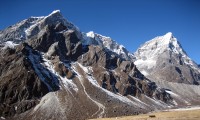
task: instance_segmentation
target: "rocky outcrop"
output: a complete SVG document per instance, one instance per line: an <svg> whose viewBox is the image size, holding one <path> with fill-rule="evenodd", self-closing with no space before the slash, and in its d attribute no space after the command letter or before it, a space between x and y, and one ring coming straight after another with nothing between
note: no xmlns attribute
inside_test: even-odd
<svg viewBox="0 0 200 120"><path fill-rule="evenodd" d="M59 47L62 51L60 51L64 53L62 54L66 54L66 57L70 59L68 60L76 60L82 53L82 44L80 40L77 36L75 31L68 31L70 32L65 32L63 36L64 36L65 40L63 44L65 45L63 49L62 45L61 47L62 43L61 43Z"/></svg>
<svg viewBox="0 0 200 120"><path fill-rule="evenodd" d="M82 35L85 40L84 42L83 40L83 44L90 45L97 45L115 53L119 56L127 60L131 60L133 59L133 55L122 45L118 44L116 41L109 37L104 36L93 32L94 31L91 31L87 33L85 34L84 32L83 35Z"/></svg>
<svg viewBox="0 0 200 120"><path fill-rule="evenodd" d="M98 47L92 46L88 46L89 50L89 52L87 54L83 55L80 57L79 58L79 62L80 62L85 66L93 66L91 65L95 66L93 65L105 67L108 65L106 65L107 63L106 61L108 57L106 53L103 48L96 46Z"/></svg>
<svg viewBox="0 0 200 120"><path fill-rule="evenodd" d="M56 62L58 63L54 63L55 69L54 67L55 70L60 76L65 77L68 79L72 79L74 75L74 73L62 63Z"/></svg>
<svg viewBox="0 0 200 120"><path fill-rule="evenodd" d="M69 30L66 31L61 33L57 33L57 31L62 30L65 28L67 28L62 25L60 23L55 26L50 26L48 24L45 28L45 29L41 35L33 38L27 41L27 43L35 49L42 52L47 53L46 57L50 58L53 56L59 56L60 58L61 59L66 60L64 59L72 60L76 60L82 53L82 45L80 40L77 35L77 31Z"/></svg>

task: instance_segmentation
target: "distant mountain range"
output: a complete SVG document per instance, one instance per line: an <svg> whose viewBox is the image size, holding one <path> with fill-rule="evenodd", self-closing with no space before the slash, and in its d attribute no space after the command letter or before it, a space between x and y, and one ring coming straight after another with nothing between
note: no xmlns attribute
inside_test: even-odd
<svg viewBox="0 0 200 120"><path fill-rule="evenodd" d="M124 46L119 44L111 38L93 32L83 33L74 25L65 19L58 9L47 16L29 18L8 27L0 32L0 101L0 119L17 119L21 120L50 119L66 120L67 119L83 119L132 115L177 107L183 107L191 105L199 105L200 89L199 85L200 81L200 69L196 63L189 58L175 37L170 32L163 36L157 37L143 44L134 54L129 52Z"/></svg>

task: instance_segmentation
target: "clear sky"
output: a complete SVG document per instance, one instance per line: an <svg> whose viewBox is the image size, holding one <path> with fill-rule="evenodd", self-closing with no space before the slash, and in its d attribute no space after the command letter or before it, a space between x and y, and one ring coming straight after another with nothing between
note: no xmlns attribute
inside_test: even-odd
<svg viewBox="0 0 200 120"><path fill-rule="evenodd" d="M0 29L3 29L17 22L27 18L31 16L44 16L49 14L54 10L59 9L65 18L66 18L80 28L80 30L84 32L93 31L102 35L109 36L115 40L119 43L124 45L129 51L133 52L142 44L146 41L160 35L163 35L168 32L172 32L175 37L179 40L185 50L191 58L195 61L200 64L200 0L1 0L0 7Z"/></svg>

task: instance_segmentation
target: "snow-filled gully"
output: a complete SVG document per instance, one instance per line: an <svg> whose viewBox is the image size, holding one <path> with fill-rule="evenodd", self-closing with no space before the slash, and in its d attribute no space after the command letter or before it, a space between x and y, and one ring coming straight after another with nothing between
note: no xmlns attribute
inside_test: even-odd
<svg viewBox="0 0 200 120"><path fill-rule="evenodd" d="M98 106L98 111L97 111L90 117L96 116L94 115L98 115L99 118L102 118L105 112L105 106L99 102L90 97L90 96L87 92L85 87L83 83L83 81L82 77L83 79L82 75L81 75L77 72L75 68L72 69L74 69L74 73L75 71L78 77L82 87L83 87L83 90L86 96L94 103Z"/></svg>
<svg viewBox="0 0 200 120"><path fill-rule="evenodd" d="M69 92L75 100L76 100L76 99L70 89L71 88L75 91L77 92L78 90L77 86L71 81L66 79L68 78L64 77L63 77L56 73L55 69L54 71L54 66L53 65L50 61L50 60L45 59L44 54L42 55L44 62L45 60L44 64L47 69L57 76L57 77L60 81L61 83L62 81L63 87L63 88Z"/></svg>
<svg viewBox="0 0 200 120"><path fill-rule="evenodd" d="M75 71L79 79L80 83L83 88L83 90L85 94L88 98L89 99L98 106L98 110L90 117L92 117L96 115L100 118L103 117L103 116L105 112L105 106L92 98L90 96L87 92L85 86L84 87L82 76L77 72L76 71L75 67L74 69L73 67L74 73ZM60 79L63 84L65 89L73 96L71 97L74 97L69 88L69 87L73 87L76 92L78 91L78 90L77 86L73 83L68 81L69 80L65 80L68 78L64 78L57 74L56 73L54 69L53 70L53 66L50 61L44 58L44 57L43 55L43 59L45 62L44 64L46 65L47 69L51 71L52 73L56 74L56 76ZM67 81L69 82L66 82Z"/></svg>

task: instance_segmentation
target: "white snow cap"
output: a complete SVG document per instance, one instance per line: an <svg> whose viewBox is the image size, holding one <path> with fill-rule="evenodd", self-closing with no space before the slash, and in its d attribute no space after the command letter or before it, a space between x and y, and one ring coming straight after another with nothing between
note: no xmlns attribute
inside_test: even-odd
<svg viewBox="0 0 200 120"><path fill-rule="evenodd" d="M159 58L159 56L165 52L165 51L169 51L173 54L176 54L182 57L184 63L191 66L192 68L196 69L197 67L196 63L193 62L187 55L178 41L173 35L172 32L169 32L165 34L166 35L156 37L149 41L148 41L141 46L134 54L135 58L136 56L136 61L134 62L139 69L140 70L141 70L144 75L148 74L148 72L141 69L139 68L145 68L150 69L156 66L156 63Z"/></svg>
<svg viewBox="0 0 200 120"><path fill-rule="evenodd" d="M60 10L55 10L50 14L48 15L51 15L56 13L60 13Z"/></svg>
<svg viewBox="0 0 200 120"><path fill-rule="evenodd" d="M172 32L169 32L165 34L164 37L166 39L171 39L173 36Z"/></svg>
<svg viewBox="0 0 200 120"><path fill-rule="evenodd" d="M43 19L48 17L59 13L60 14L61 13L60 10L54 10L54 11L50 13L50 14L46 16L42 16L38 17L33 16L30 18L38 18Z"/></svg>

